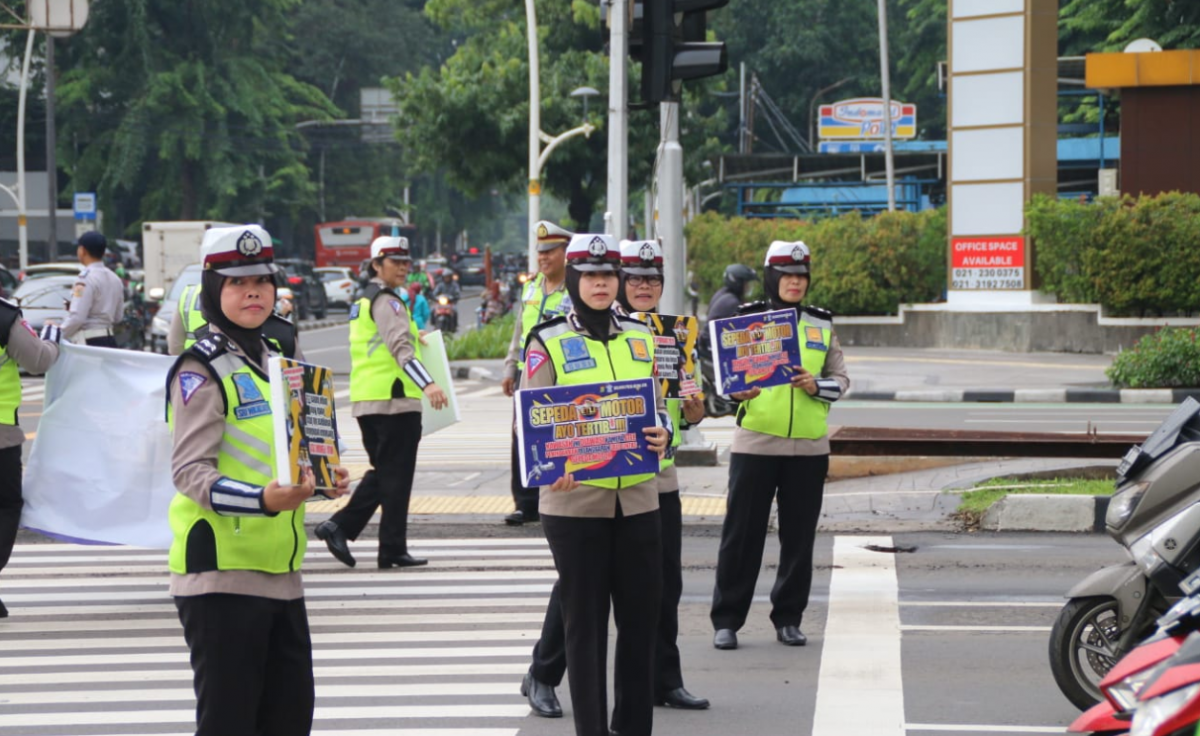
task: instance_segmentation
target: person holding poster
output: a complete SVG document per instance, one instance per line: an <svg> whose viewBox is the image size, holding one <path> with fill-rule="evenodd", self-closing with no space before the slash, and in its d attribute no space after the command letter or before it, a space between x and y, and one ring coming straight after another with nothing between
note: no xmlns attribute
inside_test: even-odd
<svg viewBox="0 0 1200 736"><path fill-rule="evenodd" d="M372 242L370 269L374 274L359 300L352 306L349 314L351 359L350 396L353 414L360 426L364 444L371 465L346 506L313 530L336 559L353 568L356 563L347 542L357 538L381 504L382 512L379 528L378 568L424 566L428 560L410 555L407 546L407 519L418 448L422 433L422 393L436 410L448 404L446 393L436 384L421 361L421 345L417 326L396 290L404 286L412 261L406 237L382 236Z"/></svg>
<svg viewBox="0 0 1200 736"><path fill-rule="evenodd" d="M772 611L770 615L779 643L802 647L808 640L799 628L808 602L812 576L812 557L830 451L826 420L831 403L839 399L850 385L843 354L833 330L831 312L802 304L810 285L811 254L806 243L777 241L769 245L765 265L764 288L770 302L744 306L742 314L795 308L799 322L801 366L797 366L789 384L735 393L730 396L740 402L731 452L727 506L719 552L711 618L716 649L737 649L737 631L746 622L761 564L772 502L777 501L781 549L776 581L771 593Z"/></svg>
<svg viewBox="0 0 1200 736"><path fill-rule="evenodd" d="M300 570L305 551L304 504L315 492L311 474L299 485L281 485L274 475L274 436L266 365L274 351L261 332L275 302L273 251L269 234L257 225L209 229L203 239L201 307L211 333L182 354L167 375L168 417L173 429L172 472L177 491L168 511L174 539L169 553L170 587L191 655L197 704L197 736L267 733L308 734L312 725L314 701L312 649ZM338 496L348 492L348 473L338 467L336 485L324 495Z"/></svg>
<svg viewBox="0 0 1200 736"><path fill-rule="evenodd" d="M608 736L606 657L610 601L617 625L614 723L624 736L648 736L652 731L654 698L653 657L662 586L661 537L657 483L655 474L627 476L577 483L569 473L540 491L540 516L558 571L567 663L577 736ZM570 313L534 327L526 344L523 389L653 377L653 338L645 325L616 314L611 308L619 289L620 252L611 236L596 234L575 234L566 250L566 286L573 304ZM648 450L662 457L671 441L672 428L656 381L656 407L661 425L644 429Z"/></svg>

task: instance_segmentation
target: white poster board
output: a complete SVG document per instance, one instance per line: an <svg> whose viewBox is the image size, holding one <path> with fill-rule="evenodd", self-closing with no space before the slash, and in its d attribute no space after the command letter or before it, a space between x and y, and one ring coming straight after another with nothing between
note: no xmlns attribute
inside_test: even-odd
<svg viewBox="0 0 1200 736"><path fill-rule="evenodd" d="M440 410L435 410L427 397L422 397L423 410L422 423L422 435L426 436L460 421L459 409L450 367L441 330L423 335L424 343L421 348L421 361L437 385L443 389L449 401L448 405Z"/></svg>

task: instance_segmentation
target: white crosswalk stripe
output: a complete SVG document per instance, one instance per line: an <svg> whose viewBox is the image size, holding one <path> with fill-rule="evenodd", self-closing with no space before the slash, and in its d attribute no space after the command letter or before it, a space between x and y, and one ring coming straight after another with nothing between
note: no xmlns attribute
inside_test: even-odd
<svg viewBox="0 0 1200 736"><path fill-rule="evenodd" d="M530 709L518 690L556 573L545 539L455 539L412 542L411 552L431 559L430 567L386 572L365 565L353 571L336 562L319 543L311 545L305 561L307 602L312 633L317 692L314 734L321 736L516 736ZM0 736L174 736L189 733L196 715L188 655L174 606L167 593L166 553L142 549L51 544L19 544L0 581L0 594L12 613L0 623ZM376 550L373 540L353 544L360 561L369 564Z"/></svg>

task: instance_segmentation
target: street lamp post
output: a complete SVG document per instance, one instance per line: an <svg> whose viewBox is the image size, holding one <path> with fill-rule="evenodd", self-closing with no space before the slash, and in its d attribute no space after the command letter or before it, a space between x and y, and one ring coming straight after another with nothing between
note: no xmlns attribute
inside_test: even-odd
<svg viewBox="0 0 1200 736"><path fill-rule="evenodd" d="M531 273L537 270L535 225L540 219L541 171L550 152L564 141L579 135L589 136L596 128L585 120L582 125L552 137L540 130L540 94L537 26L534 0L525 0L530 78L529 147L528 222L527 226L528 268ZM586 111L587 98L598 91L587 88L578 88L570 96L583 97ZM541 142L548 144L542 151Z"/></svg>

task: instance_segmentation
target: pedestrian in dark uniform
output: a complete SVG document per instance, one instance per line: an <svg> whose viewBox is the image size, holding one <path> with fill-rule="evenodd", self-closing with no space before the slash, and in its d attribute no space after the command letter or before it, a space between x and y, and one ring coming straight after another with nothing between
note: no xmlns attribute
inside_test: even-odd
<svg viewBox="0 0 1200 736"><path fill-rule="evenodd" d="M678 475L674 464L674 451L681 443L681 431L676 431L658 476L659 506L663 542L662 549L663 592L655 653L654 679L656 704L685 709L704 709L710 706L708 700L694 696L684 688L678 645L678 606L682 591L681 548L682 522ZM526 696L534 713L543 717L561 717L562 710L555 691L567 671L559 586L557 581L552 590L540 637L533 649L531 666L522 683L522 694ZM658 241L623 241L621 245L622 264L620 284L614 308L624 314L656 312L663 292L663 253ZM699 423L704 417L704 401L668 399L666 404L673 425L679 430ZM620 731L618 723L614 722L614 730Z"/></svg>
<svg viewBox="0 0 1200 736"><path fill-rule="evenodd" d="M540 221L535 226L539 273L522 287L520 300L514 307L517 315L514 326L514 332L504 366L503 390L506 396L511 396L518 388L524 365L525 345L531 330L540 323L567 313L572 304L565 288L565 249L573 234L548 221ZM511 459L511 490L516 510L504 518L507 525L517 526L538 520L538 489L525 487L520 476L516 435L514 431Z"/></svg>
<svg viewBox="0 0 1200 736"><path fill-rule="evenodd" d="M799 629L808 602L812 576L812 558L830 452L826 418L832 403L840 398L850 385L842 351L833 330L832 315L828 311L802 304L810 284L810 251L805 243L776 241L769 246L765 266L764 287L770 302L743 306L743 314L779 309L795 309L798 315L801 359L790 384L732 394L740 402L731 454L726 516L723 526L711 614L716 649L736 649L738 631L746 621L760 569L772 502L777 501L781 560L771 594L772 610L770 616L780 643L802 647L808 639Z"/></svg>
<svg viewBox="0 0 1200 736"><path fill-rule="evenodd" d="M654 695L653 655L661 593L661 547L656 474L638 475L576 483L570 474L540 489L540 515L558 572L568 674L577 736L609 736L606 659L610 604L617 626L613 724L619 724L621 736L648 736L652 731ZM571 312L534 328L527 343L523 389L653 376L653 336L643 324L617 315L611 309L619 284L620 253L610 235L575 235L568 246L566 284L572 300ZM660 394L656 403L660 425L645 430L648 449L662 456L670 442L670 423Z"/></svg>
<svg viewBox="0 0 1200 736"><path fill-rule="evenodd" d="M114 334L115 327L122 321L124 314L124 285L120 278L104 264L103 259L107 245L105 237L100 232L90 231L80 236L77 246L77 257L83 267L73 288L68 316L62 325L63 336L70 340L100 347L118 347Z"/></svg>
<svg viewBox="0 0 1200 736"><path fill-rule="evenodd" d="M305 550L304 502L315 493L311 471L299 485L282 485L275 477L273 418L268 401L267 361L274 353L260 331L276 299L271 238L260 226L209 229L202 244L202 308L212 333L180 356L167 377L168 415L174 430L173 477L178 492L170 505L169 520L175 538L169 554L170 584L191 656L197 700L197 736L307 736L312 728L314 699L312 651L300 569ZM339 468L337 487L325 493L332 498L348 490L347 473Z"/></svg>
<svg viewBox="0 0 1200 736"><path fill-rule="evenodd" d="M22 317L19 307L7 300L0 299L0 572L6 566L15 543L23 506L22 487L22 447L26 435L19 424L18 414L22 395L19 370L34 374L43 374L57 360L61 329L53 324L44 326L39 337ZM8 617L8 610L0 600L0 618Z"/></svg>
<svg viewBox="0 0 1200 736"><path fill-rule="evenodd" d="M418 328L396 289L403 288L412 262L407 238L397 236L377 237L371 247L373 276L359 300L351 308L349 317L351 358L350 397L353 416L357 419L371 466L346 505L330 519L318 525L314 531L337 559L353 568L356 563L347 543L357 538L382 504L382 515L379 526L378 566L383 569L424 565L428 560L410 556L407 544L407 519L419 443L421 438L422 395L427 396L435 410L445 407L449 400L421 362L421 347Z"/></svg>

